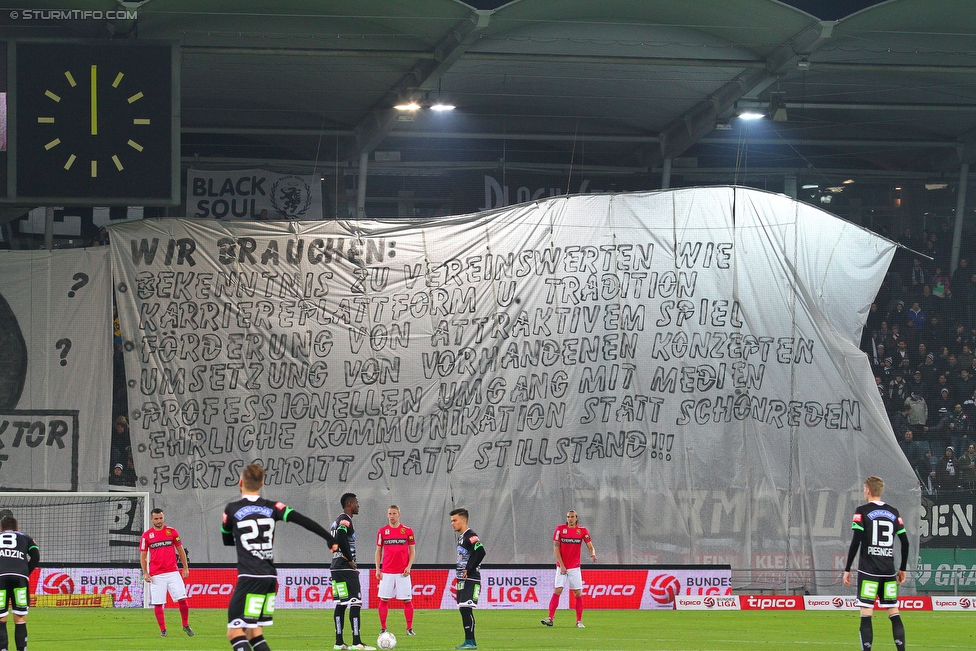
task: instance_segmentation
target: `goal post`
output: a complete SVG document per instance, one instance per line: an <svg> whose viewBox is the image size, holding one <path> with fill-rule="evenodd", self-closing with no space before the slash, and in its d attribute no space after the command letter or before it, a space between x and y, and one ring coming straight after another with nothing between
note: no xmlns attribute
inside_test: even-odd
<svg viewBox="0 0 976 651"><path fill-rule="evenodd" d="M150 519L149 493L143 492L0 492L0 517L11 514L17 519L19 530L33 538L38 546L42 563L47 565L60 563L73 564L140 564L139 542L141 535L149 527Z"/></svg>

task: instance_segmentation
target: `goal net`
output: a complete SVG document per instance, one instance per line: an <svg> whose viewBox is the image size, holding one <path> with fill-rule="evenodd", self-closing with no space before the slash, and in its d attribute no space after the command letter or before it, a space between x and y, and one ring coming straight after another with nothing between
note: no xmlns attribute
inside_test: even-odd
<svg viewBox="0 0 976 651"><path fill-rule="evenodd" d="M149 493L125 492L0 492L0 517L11 514L17 519L19 530L33 538L38 545L42 562L46 564L59 563L139 563L139 542L141 535L149 526Z"/></svg>

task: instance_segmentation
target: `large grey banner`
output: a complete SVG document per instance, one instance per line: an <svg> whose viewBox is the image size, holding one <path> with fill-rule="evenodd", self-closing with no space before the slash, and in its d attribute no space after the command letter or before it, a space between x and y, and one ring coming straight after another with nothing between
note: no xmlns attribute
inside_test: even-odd
<svg viewBox="0 0 976 651"><path fill-rule="evenodd" d="M356 492L364 508L356 521L370 537L392 502L419 533L418 562L449 562L455 550L446 513L464 505L495 563L549 562L552 530L570 507L579 511L606 563L718 563L801 572L835 568L848 543L849 520L865 476L879 473L916 533L918 496L913 473L894 440L867 364L856 345L870 303L892 258L893 243L786 197L739 188L709 188L645 194L570 196L470 216L406 223L349 222L237 223L174 220L133 222L112 227L116 293L126 341L132 429L138 473L200 560L228 561L218 533L221 508L236 495L239 469L255 460L268 469L267 494L328 523L338 512L341 493ZM281 541L281 557L293 561L323 561L304 538Z"/></svg>
<svg viewBox="0 0 976 651"><path fill-rule="evenodd" d="M106 489L108 481L112 395L112 313L109 251L105 248L62 251L0 251L0 490L42 490L69 491Z"/></svg>

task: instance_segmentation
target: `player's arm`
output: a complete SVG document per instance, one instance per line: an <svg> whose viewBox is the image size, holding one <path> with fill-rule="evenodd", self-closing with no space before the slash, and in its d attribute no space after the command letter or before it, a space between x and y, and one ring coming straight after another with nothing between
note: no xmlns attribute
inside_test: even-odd
<svg viewBox="0 0 976 651"><path fill-rule="evenodd" d="M140 559L141 567L144 578L146 582L150 582L151 578L148 567L148 551L140 551Z"/></svg>
<svg viewBox="0 0 976 651"><path fill-rule="evenodd" d="M560 546L560 542L558 540L554 540L553 544L553 548L555 560L557 564L558 569L560 573L566 573L566 569L563 560L561 556Z"/></svg>
<svg viewBox="0 0 976 651"><path fill-rule="evenodd" d="M415 544L411 543L408 546L408 561L407 565L402 574L403 577L409 576L413 564L415 560Z"/></svg>
<svg viewBox="0 0 976 651"><path fill-rule="evenodd" d="M904 583L906 576L907 563L909 555L909 540L904 526L896 533L901 543L901 557L900 566L897 577L899 584Z"/></svg>
<svg viewBox="0 0 976 651"><path fill-rule="evenodd" d="M584 529L584 535L583 539L590 553L591 559L594 563L597 561L596 553L590 537L588 531Z"/></svg>
<svg viewBox="0 0 976 651"><path fill-rule="evenodd" d="M352 561L353 556L348 539L348 528L344 520L340 520L336 527L335 542L338 546L338 550L347 560L354 569L355 567L353 560Z"/></svg>
<svg viewBox="0 0 976 651"><path fill-rule="evenodd" d="M28 550L28 575L32 573L39 563L39 549L37 545L32 542Z"/></svg>
<svg viewBox="0 0 976 651"><path fill-rule="evenodd" d="M857 519L852 524L852 540L850 546L847 560L843 577L844 586L851 586L851 568L861 543L864 530ZM860 515L857 513L856 518Z"/></svg>
<svg viewBox="0 0 976 651"><path fill-rule="evenodd" d="M382 579L381 563L382 545L381 532L378 532L377 537L377 544L375 548L374 560L375 564L375 574L377 581Z"/></svg>
<svg viewBox="0 0 976 651"><path fill-rule="evenodd" d="M183 570L181 574L184 579L188 578L189 572L188 560L183 546L180 544L176 547L181 563L182 561Z"/></svg>
<svg viewBox="0 0 976 651"><path fill-rule="evenodd" d="M287 507L282 516L283 521L296 524L317 535L325 540L332 551L334 551L338 548L336 539L326 529L310 518L301 514L295 510Z"/></svg>
<svg viewBox="0 0 976 651"><path fill-rule="evenodd" d="M235 546L235 541L229 515L225 509L223 516L221 529L222 541L224 546Z"/></svg>
<svg viewBox="0 0 976 651"><path fill-rule="evenodd" d="M465 569L466 575L479 566L485 557L487 555L483 545L480 540L476 540L472 546L472 550L467 561Z"/></svg>

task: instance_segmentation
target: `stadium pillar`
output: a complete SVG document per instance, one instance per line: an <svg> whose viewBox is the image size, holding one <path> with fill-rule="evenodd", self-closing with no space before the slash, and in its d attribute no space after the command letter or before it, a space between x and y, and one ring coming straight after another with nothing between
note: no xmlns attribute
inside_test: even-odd
<svg viewBox="0 0 976 651"><path fill-rule="evenodd" d="M45 210L44 237L44 248L49 251L53 249L53 234L54 212L54 207L47 207Z"/></svg>
<svg viewBox="0 0 976 651"><path fill-rule="evenodd" d="M784 194L794 199L797 199L797 176L794 174L789 174L784 176Z"/></svg>
<svg viewBox="0 0 976 651"><path fill-rule="evenodd" d="M356 219L365 219L366 182L369 152L363 150L360 155L357 191Z"/></svg>
<svg viewBox="0 0 976 651"><path fill-rule="evenodd" d="M670 188L670 182L672 162L672 158L665 158L663 161L661 189L666 190Z"/></svg>
<svg viewBox="0 0 976 651"><path fill-rule="evenodd" d="M958 189L957 192L957 203L955 213L955 220L951 253L950 273L954 272L958 265L960 252L963 221L965 215L966 201L966 193L968 181L969 167L969 162L963 162L960 168Z"/></svg>

